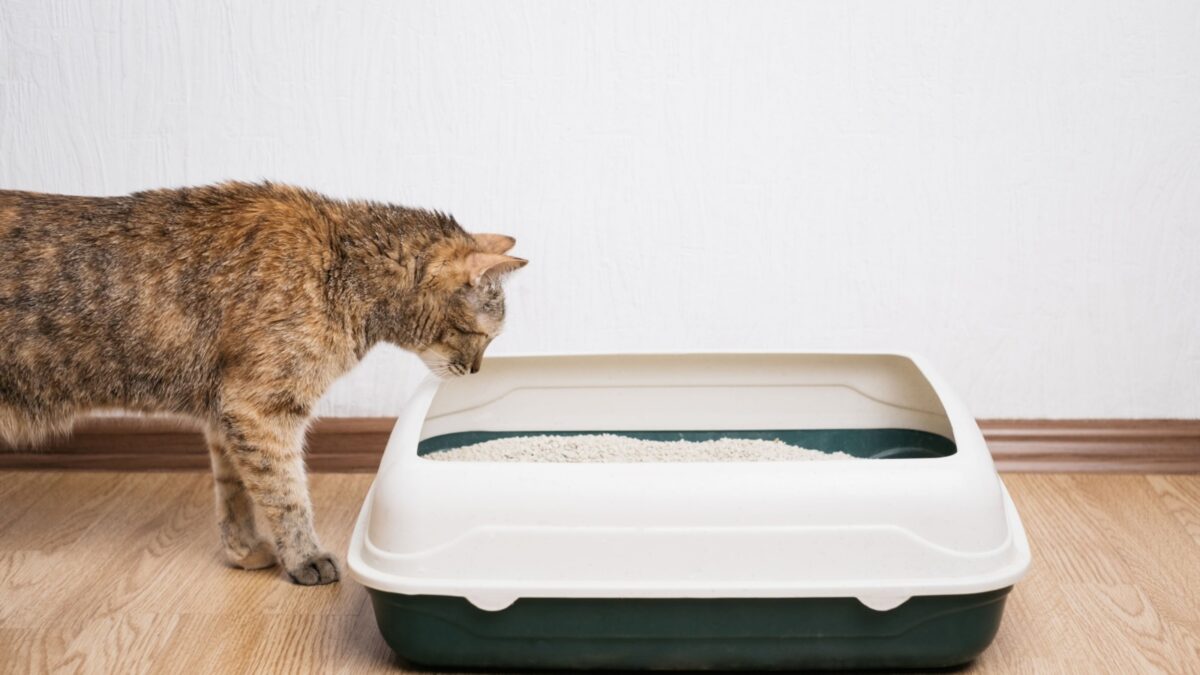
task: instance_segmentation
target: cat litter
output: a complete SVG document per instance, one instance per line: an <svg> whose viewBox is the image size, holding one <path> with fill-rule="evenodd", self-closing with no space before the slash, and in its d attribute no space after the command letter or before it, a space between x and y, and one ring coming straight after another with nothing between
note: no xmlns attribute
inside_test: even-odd
<svg viewBox="0 0 1200 675"><path fill-rule="evenodd" d="M736 438L722 438L703 441L676 440L672 441L647 440L609 434L561 436L552 435L507 437L427 454L426 459L450 461L551 462L589 463L594 462L719 462L742 461L817 461L839 459L855 459L850 455L840 452L833 453L790 445L778 439L769 440Z"/></svg>
<svg viewBox="0 0 1200 675"><path fill-rule="evenodd" d="M351 574L368 589L382 635L404 662L425 668L752 670L935 668L962 664L981 654L998 632L1008 591L1025 573L1031 559L1022 527L972 415L921 359L907 355L834 353L534 356L488 358L478 374L444 381L431 378L420 385L398 420L356 525L347 559Z"/></svg>

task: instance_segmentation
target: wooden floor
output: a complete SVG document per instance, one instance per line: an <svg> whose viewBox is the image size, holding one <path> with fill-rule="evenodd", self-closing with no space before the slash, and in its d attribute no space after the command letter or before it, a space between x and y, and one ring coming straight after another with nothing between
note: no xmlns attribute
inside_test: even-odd
<svg viewBox="0 0 1200 675"><path fill-rule="evenodd" d="M275 571L244 572L226 568L221 562L212 512L209 476L195 473L0 472L0 668L10 672L396 672L400 669L378 635L364 590L352 581L319 588L296 588ZM965 672L1200 673L1200 476L1011 474L1004 476L1025 522L1034 551L1033 572L1015 589L997 642ZM333 551L345 552L354 517L372 478L364 474L317 474L311 480L322 538Z"/></svg>

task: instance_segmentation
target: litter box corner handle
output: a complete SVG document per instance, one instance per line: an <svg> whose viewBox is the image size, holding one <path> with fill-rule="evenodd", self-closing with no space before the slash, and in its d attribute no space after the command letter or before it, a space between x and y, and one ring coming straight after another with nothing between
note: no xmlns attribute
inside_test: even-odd
<svg viewBox="0 0 1200 675"><path fill-rule="evenodd" d="M931 365L927 359L915 354L907 355L923 374L941 403L952 430L959 454L972 458L992 463L991 454L977 421L940 372Z"/></svg>
<svg viewBox="0 0 1200 675"><path fill-rule="evenodd" d="M381 459L379 470L380 474L391 466L416 460L421 431L434 396L441 382L436 376L430 375L417 386L402 409L393 428Z"/></svg>

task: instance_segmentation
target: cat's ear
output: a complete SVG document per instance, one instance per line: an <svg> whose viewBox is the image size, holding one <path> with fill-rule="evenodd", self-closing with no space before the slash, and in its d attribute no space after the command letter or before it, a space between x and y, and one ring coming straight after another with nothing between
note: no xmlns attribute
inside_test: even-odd
<svg viewBox="0 0 1200 675"><path fill-rule="evenodd" d="M515 246L516 240L512 237L506 235L481 233L472 235L480 251L487 253L500 254L506 253Z"/></svg>
<svg viewBox="0 0 1200 675"><path fill-rule="evenodd" d="M498 277L525 266L528 261L523 259L501 254L480 252L474 252L467 255L464 261L464 267L469 285L477 285L486 279Z"/></svg>

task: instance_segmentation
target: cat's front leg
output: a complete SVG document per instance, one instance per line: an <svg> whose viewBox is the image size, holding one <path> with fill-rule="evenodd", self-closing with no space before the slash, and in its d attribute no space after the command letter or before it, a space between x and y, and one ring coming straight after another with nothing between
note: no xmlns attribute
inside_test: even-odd
<svg viewBox="0 0 1200 675"><path fill-rule="evenodd" d="M245 569L259 569L276 565L273 545L259 536L255 523L252 501L238 472L229 456L229 451L218 432L209 430L206 434L213 472L218 526L225 555L230 564Z"/></svg>
<svg viewBox="0 0 1200 675"><path fill-rule="evenodd" d="M249 495L270 527L279 561L295 583L303 585L325 584L337 581L340 575L335 557L321 548L315 532L302 454L303 438L307 420L296 415L264 413L252 405L241 405L235 400L227 402L220 419L220 428L228 449L228 455Z"/></svg>

